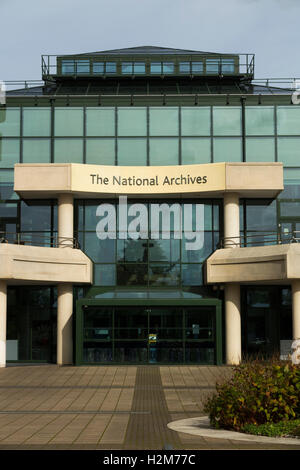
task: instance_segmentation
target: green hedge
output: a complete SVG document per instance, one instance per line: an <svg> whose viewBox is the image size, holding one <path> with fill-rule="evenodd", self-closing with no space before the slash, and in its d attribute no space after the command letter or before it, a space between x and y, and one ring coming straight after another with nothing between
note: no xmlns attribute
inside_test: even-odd
<svg viewBox="0 0 300 470"><path fill-rule="evenodd" d="M232 378L221 384L216 385L217 393L207 399L204 405L204 410L209 416L211 423L214 427L239 431L247 424L259 425L267 423L275 423L300 418L300 367L286 362L278 362L264 363L257 361L243 363L235 368Z"/></svg>

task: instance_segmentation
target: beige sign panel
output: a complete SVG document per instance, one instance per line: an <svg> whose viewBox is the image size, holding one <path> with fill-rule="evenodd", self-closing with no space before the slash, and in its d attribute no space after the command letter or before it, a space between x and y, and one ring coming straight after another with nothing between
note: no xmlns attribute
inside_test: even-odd
<svg viewBox="0 0 300 470"><path fill-rule="evenodd" d="M237 192L240 197L275 197L283 188L283 170L282 163L274 162L257 163L241 162L237 163L229 162L220 163L168 166L112 166L77 164L70 163L62 164L53 163L49 164L15 164L14 179L14 190L23 198L37 198L58 197L59 194L70 193L77 197L93 198L97 195L107 197L121 194L145 197L155 195L169 195L206 197L210 195L221 197L226 192Z"/></svg>
<svg viewBox="0 0 300 470"><path fill-rule="evenodd" d="M225 163L217 163L218 164L173 166L132 167L120 166L82 165L72 164L71 173L71 190L78 192L89 192L113 194L151 194L194 193L205 192L224 191L225 187Z"/></svg>

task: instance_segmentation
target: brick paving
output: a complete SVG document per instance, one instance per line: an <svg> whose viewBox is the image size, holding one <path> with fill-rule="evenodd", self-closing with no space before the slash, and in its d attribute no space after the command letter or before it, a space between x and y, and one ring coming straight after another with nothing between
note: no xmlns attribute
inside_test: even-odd
<svg viewBox="0 0 300 470"><path fill-rule="evenodd" d="M55 365L27 366L19 365L0 369L0 450L9 449L117 449L136 450L140 449L161 450L167 445L175 449L195 450L228 449L293 449L295 446L251 444L238 441L206 438L172 431L166 426L169 422L203 415L203 398L213 391L216 381L220 381L229 376L232 370L228 367L206 366L121 366L59 367Z"/></svg>

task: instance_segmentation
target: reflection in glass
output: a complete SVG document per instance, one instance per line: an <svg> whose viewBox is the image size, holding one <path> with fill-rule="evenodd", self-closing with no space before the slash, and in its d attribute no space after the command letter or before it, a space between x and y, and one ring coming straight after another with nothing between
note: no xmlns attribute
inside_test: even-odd
<svg viewBox="0 0 300 470"><path fill-rule="evenodd" d="M54 163L83 163L83 139L55 139L54 144Z"/></svg>
<svg viewBox="0 0 300 470"><path fill-rule="evenodd" d="M279 135L300 135L300 108L296 106L287 106L289 107L281 106L277 106L277 131Z"/></svg>
<svg viewBox="0 0 300 470"><path fill-rule="evenodd" d="M115 273L115 265L113 264L97 264L95 265L94 266L94 285L103 286L114 286L116 282Z"/></svg>
<svg viewBox="0 0 300 470"><path fill-rule="evenodd" d="M174 264L151 264L149 267L149 284L153 286L175 286L179 285L180 279L180 265Z"/></svg>
<svg viewBox="0 0 300 470"><path fill-rule="evenodd" d="M291 167L299 165L300 157L300 137L278 137L278 161L282 162L285 166L289 166Z"/></svg>

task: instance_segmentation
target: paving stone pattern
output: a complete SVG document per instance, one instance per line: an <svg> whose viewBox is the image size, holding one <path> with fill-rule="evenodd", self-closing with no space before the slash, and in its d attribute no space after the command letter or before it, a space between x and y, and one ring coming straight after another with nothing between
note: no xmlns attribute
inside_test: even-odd
<svg viewBox="0 0 300 470"><path fill-rule="evenodd" d="M172 431L166 426L169 422L181 419L203 415L203 398L214 390L216 381L220 381L232 374L230 367L204 366L121 366L59 367L55 365L25 366L19 365L0 369L0 449L126 449L135 450L140 449L159 450L168 445L175 449L287 449L287 446L274 445L248 444L237 441L204 438Z"/></svg>

